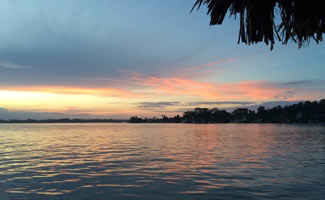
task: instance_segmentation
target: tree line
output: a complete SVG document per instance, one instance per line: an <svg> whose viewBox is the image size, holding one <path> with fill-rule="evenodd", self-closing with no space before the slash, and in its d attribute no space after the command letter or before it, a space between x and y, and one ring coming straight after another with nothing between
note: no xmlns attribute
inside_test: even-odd
<svg viewBox="0 0 325 200"><path fill-rule="evenodd" d="M318 101L308 101L302 102L288 106L278 106L268 109L262 106L258 107L257 111L253 110L249 110L248 108L238 108L231 112L227 112L226 110L215 108L210 109L206 108L196 108L193 110L184 112L182 117L178 115L172 117L168 117L164 115L160 118L140 118L136 116L130 118L129 121L131 123L325 123L325 99Z"/></svg>

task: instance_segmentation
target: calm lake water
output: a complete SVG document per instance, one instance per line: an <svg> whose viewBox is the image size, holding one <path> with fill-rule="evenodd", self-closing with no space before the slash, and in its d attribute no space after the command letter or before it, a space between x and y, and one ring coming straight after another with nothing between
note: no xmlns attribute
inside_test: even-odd
<svg viewBox="0 0 325 200"><path fill-rule="evenodd" d="M62 200L87 199L99 200L104 199L150 199L154 200L169 199L325 199L325 126L253 124L128 124L38 124L0 125L0 200L26 199L31 200L47 200L58 199Z"/></svg>

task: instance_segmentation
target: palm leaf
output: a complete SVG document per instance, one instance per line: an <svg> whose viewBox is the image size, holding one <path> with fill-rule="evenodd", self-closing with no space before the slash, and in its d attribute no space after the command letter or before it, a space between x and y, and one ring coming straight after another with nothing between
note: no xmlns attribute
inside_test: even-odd
<svg viewBox="0 0 325 200"><path fill-rule="evenodd" d="M299 48L304 45L309 44L310 39L314 40L318 43L323 40L323 35L325 32L325 0L241 0L196 0L192 10L197 7L198 10L204 4L208 9L207 14L210 15L210 25L222 24L227 12L232 16L240 15L239 39L238 43L243 42L249 45L253 43L263 42L268 45L269 43L272 49L275 42L275 38L285 44L291 41L298 43ZM274 19L278 10L280 20L280 24L275 24Z"/></svg>

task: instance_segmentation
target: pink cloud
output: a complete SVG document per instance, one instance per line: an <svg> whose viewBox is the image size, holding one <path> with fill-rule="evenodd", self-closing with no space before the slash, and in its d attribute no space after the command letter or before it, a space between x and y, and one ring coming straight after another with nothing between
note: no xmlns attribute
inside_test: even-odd
<svg viewBox="0 0 325 200"><path fill-rule="evenodd" d="M195 96L207 99L222 100L261 100L288 99L295 100L294 95L296 90L289 87L283 87L282 85L266 81L247 81L231 83L217 82L211 82L197 81L189 79L183 78L171 78L149 77L145 78L141 77L134 77L131 79L133 84L141 87L143 92L145 92L149 95L162 95L160 96L169 95L186 95Z"/></svg>
<svg viewBox="0 0 325 200"><path fill-rule="evenodd" d="M162 98L168 98L172 97L179 102L179 98L194 98L202 100L225 101L258 101L281 100L292 100L309 99L309 97L316 98L320 95L315 95L320 91L306 91L308 89L294 88L298 86L275 83L261 80L257 81L225 82L217 82L199 81L186 78L175 77L169 78L158 77L154 76L146 77L139 74L132 74L134 77L127 77L123 79L118 79L114 80L114 84L106 83L112 85L108 88L88 87L54 86L19 86L15 87L11 86L1 86L0 90L8 90L29 92L42 92L60 94L81 94L107 97L134 98L149 98L153 97Z"/></svg>
<svg viewBox="0 0 325 200"><path fill-rule="evenodd" d="M169 94L178 95L184 95L201 96L209 98L215 98L219 97L215 90L216 88L214 84L212 83L196 81L188 79L180 78L169 78L149 77L147 78L133 77L134 83L135 84L142 86L152 89L149 91L153 94L158 95L171 95Z"/></svg>
<svg viewBox="0 0 325 200"><path fill-rule="evenodd" d="M283 98L290 98L291 96L292 95L287 92L291 89L280 86L278 84L265 81L242 81L244 82L230 83L222 83L218 85L218 89L222 92L224 96L233 99L240 99L261 100L280 99Z"/></svg>

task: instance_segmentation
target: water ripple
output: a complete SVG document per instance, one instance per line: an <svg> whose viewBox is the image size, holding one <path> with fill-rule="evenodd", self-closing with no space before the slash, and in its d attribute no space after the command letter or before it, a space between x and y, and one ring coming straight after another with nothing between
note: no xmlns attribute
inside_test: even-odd
<svg viewBox="0 0 325 200"><path fill-rule="evenodd" d="M325 130L325 126L289 125L238 124L203 125L181 124L45 124L39 125L0 125L0 200L22 199L148 199L321 199L325 194Z"/></svg>

